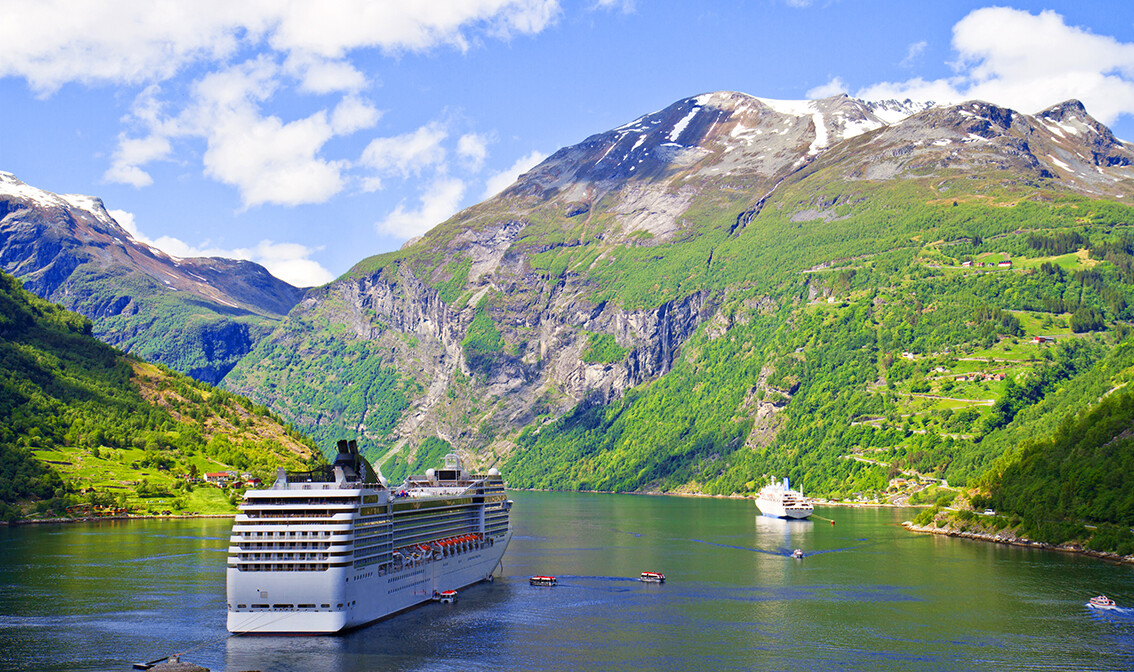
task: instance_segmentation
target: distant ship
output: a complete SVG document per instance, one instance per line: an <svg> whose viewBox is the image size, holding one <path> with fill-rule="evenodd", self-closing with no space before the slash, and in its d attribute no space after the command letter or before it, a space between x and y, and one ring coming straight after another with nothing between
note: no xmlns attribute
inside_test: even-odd
<svg viewBox="0 0 1134 672"><path fill-rule="evenodd" d="M764 515L779 518L801 519L809 517L813 512L814 508L811 499L804 497L800 492L790 489L789 478L784 478L781 484L773 480L760 491L756 499L756 505Z"/></svg>
<svg viewBox="0 0 1134 672"><path fill-rule="evenodd" d="M469 585L491 579L512 537L509 501L499 472L492 468L484 475L468 474L457 454L446 455L444 468L409 477L401 486L390 488L358 452L356 442L340 441L335 463L308 472L288 473L281 468L269 489L247 490L232 528L227 569L227 627L230 632L257 634L329 634L369 623Z"/></svg>

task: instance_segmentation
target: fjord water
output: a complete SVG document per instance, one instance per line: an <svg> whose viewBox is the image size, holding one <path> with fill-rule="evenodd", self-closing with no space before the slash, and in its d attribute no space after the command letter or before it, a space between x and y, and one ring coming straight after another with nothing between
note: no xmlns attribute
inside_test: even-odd
<svg viewBox="0 0 1134 672"><path fill-rule="evenodd" d="M412 670L518 670L1081 669L1134 669L1134 608L1098 613L1084 607L1088 597L1105 592L1123 606L1134 607L1133 569L1076 556L908 533L897 525L914 514L911 510L822 508L817 513L837 521L782 521L759 516L751 500L514 492L514 536L498 580L466 589L454 605L429 604L391 619L336 637L230 637L224 630L224 569L230 520L137 521L0 529L0 670L119 670L175 652L214 670L313 671ZM559 576L558 588L535 588L526 582L533 573ZM665 585L642 584L635 577L645 569L666 573ZM795 547L808 554L802 561L788 557Z"/></svg>

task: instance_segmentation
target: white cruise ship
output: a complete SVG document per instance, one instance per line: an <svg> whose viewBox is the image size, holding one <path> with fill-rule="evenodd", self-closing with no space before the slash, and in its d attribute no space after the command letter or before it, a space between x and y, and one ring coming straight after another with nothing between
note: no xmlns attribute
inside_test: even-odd
<svg viewBox="0 0 1134 672"><path fill-rule="evenodd" d="M389 487L358 452L356 442L340 441L335 462L310 472L288 473L281 469L270 488L247 491L234 523L229 548L227 575L227 627L230 632L252 634L310 634L333 633L371 622L431 600L437 594L493 578L512 535L509 516L511 506L498 471L491 468L486 475L469 475L457 455L446 455L444 468L409 477L400 487Z"/></svg>
<svg viewBox="0 0 1134 672"><path fill-rule="evenodd" d="M813 512L814 508L812 500L803 496L800 492L790 489L789 478L784 478L781 484L773 480L760 491L755 502L761 513L767 516L782 518L802 519L810 516Z"/></svg>

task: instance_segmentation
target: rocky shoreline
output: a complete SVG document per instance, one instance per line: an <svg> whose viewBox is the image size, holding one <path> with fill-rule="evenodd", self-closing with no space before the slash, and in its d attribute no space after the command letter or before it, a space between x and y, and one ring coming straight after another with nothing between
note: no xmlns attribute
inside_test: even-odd
<svg viewBox="0 0 1134 672"><path fill-rule="evenodd" d="M938 528L936 524L926 525L918 525L910 521L904 521L901 526L912 532L932 534L1031 548L1079 554L1111 562L1126 564L1134 564L1134 555L1122 556L1115 553L1104 552L1091 550L1074 543L1054 544L1036 541L1021 537L1008 530L992 533L967 530L963 531L948 525Z"/></svg>

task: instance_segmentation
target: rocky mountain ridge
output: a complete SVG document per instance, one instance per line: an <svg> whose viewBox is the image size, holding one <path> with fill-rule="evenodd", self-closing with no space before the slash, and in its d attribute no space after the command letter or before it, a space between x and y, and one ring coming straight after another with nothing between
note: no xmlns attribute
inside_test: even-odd
<svg viewBox="0 0 1134 672"><path fill-rule="evenodd" d="M513 454L515 431L559 417L580 406L602 406L669 372L689 337L707 322L726 333L734 323L732 303L744 296L774 313L784 302L751 290L770 291L769 272L744 270L740 261L767 231L749 232L754 222L794 230L808 223L854 222L877 206L877 195L917 185L917 203L996 200L980 194L1000 189L1123 199L1131 193L1134 152L1071 100L1031 116L979 101L947 106L902 102L870 103L840 96L814 101L774 101L729 91L695 96L556 152L496 197L465 210L397 252L365 260L338 281L308 296L265 343L239 364L224 384L268 403L285 416L360 431L383 450L409 449L427 437L438 436L491 462ZM407 397L396 422L368 423L376 408L345 415L288 399L283 382L303 370L306 380L324 377L325 370L272 363L271 351L300 349L312 360L333 355L339 346L310 336L313 324L347 325L347 340L398 373L406 383ZM821 248L808 246L806 264L773 272L792 274L833 261ZM862 252L873 248L875 236L863 227L853 233ZM762 426L775 427L774 404L759 402ZM479 352L478 321L489 326L492 346ZM808 229L790 235L821 235Z"/></svg>
<svg viewBox="0 0 1134 672"><path fill-rule="evenodd" d="M304 291L275 278L260 265L247 261L216 258L178 259L136 240L111 217L100 199L79 195L58 195L22 183L13 174L0 172L0 268L20 278L28 290L93 319L97 336L104 341L177 368L207 382L217 383L240 356L249 351L258 337L295 305ZM171 303L186 323L174 326L175 336L169 339L169 323L154 311L171 309ZM162 347L150 347L163 339Z"/></svg>

